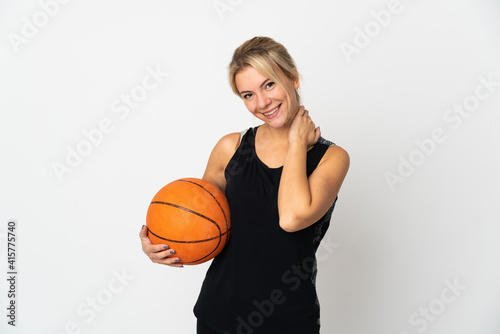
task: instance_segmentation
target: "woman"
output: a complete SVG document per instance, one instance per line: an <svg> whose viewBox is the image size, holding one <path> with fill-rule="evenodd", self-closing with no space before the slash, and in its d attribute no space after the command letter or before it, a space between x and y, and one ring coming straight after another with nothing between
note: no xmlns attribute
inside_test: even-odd
<svg viewBox="0 0 500 334"><path fill-rule="evenodd" d="M249 111L264 123L241 133L231 133L221 138L212 151L203 178L219 187L227 196L231 212L231 237L227 246L213 261L206 275L194 312L198 320L198 333L233 334L265 333L310 334L319 333L319 306L315 288L316 266L315 253L327 229L339 190L349 167L349 156L343 149L322 138L320 130L300 103L299 89L299 75L293 60L284 46L267 37L254 37L235 50L229 69L229 80L234 93L240 97ZM144 226L140 233L143 250L153 262L182 268L182 260L175 256L175 251L164 245L152 245L147 236Z"/></svg>

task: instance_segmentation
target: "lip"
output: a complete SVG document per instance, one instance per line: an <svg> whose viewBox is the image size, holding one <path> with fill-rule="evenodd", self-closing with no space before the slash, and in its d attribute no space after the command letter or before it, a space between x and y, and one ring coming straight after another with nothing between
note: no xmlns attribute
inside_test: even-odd
<svg viewBox="0 0 500 334"><path fill-rule="evenodd" d="M281 109L281 104L277 107L278 109L274 113L268 116L266 115L265 114L270 112L275 109L276 109L276 107L271 109L271 110L267 111L264 113L263 114L266 119L271 119L277 116Z"/></svg>

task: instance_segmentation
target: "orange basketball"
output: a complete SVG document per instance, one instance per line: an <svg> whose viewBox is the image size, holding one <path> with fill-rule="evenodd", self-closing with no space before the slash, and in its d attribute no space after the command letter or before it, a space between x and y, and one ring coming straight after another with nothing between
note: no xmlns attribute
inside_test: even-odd
<svg viewBox="0 0 500 334"><path fill-rule="evenodd" d="M191 265L203 263L213 258L221 252L228 242L230 230L229 206L227 200L222 191L214 185L204 180L195 178L183 178L172 182L163 187L154 197L149 206L146 219L148 230L148 236L153 244L166 244L176 251L175 257L179 257L182 264Z"/></svg>

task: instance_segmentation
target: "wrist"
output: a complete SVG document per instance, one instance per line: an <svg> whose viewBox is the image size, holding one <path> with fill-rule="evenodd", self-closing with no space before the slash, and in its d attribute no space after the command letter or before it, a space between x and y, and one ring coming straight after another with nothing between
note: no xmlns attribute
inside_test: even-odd
<svg viewBox="0 0 500 334"><path fill-rule="evenodd" d="M307 150L307 148L308 146L306 141L305 140L301 140L299 138L289 141L289 151L292 150L300 150L302 149Z"/></svg>

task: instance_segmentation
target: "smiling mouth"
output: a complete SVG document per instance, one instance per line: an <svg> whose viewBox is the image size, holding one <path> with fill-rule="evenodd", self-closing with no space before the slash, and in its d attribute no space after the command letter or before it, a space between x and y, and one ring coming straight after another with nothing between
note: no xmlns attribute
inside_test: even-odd
<svg viewBox="0 0 500 334"><path fill-rule="evenodd" d="M268 113L264 113L264 116L268 117L271 116L276 113L279 109L281 105L281 104L279 105L275 108L269 112Z"/></svg>

